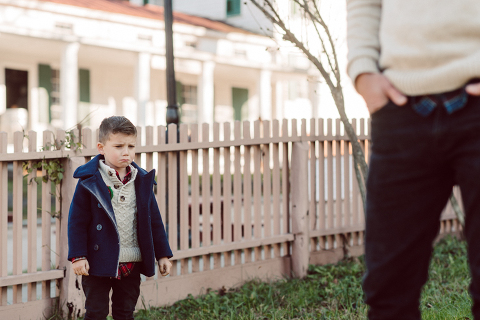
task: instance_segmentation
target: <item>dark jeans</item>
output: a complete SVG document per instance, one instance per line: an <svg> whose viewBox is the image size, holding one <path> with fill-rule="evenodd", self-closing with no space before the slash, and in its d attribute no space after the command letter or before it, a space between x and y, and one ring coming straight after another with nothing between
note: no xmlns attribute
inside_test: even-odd
<svg viewBox="0 0 480 320"><path fill-rule="evenodd" d="M140 276L139 267L133 269L130 275L119 280L114 278L91 276L82 276L82 284L86 299L85 307L86 309L85 320L105 320L109 313L109 299L110 290L113 289L112 298L112 315L115 320L128 320L133 319L133 314L140 292Z"/></svg>
<svg viewBox="0 0 480 320"><path fill-rule="evenodd" d="M422 287L428 278L428 268L432 251L432 244L438 232L440 216L454 185L459 185L466 214L466 227L464 231L468 244L468 254L472 276L470 291L474 300L473 311L476 320L480 318L480 98L469 96L465 107L449 115L443 106L439 106L427 117L419 116L409 105L400 107L390 103L372 115L372 149L367 187L367 213L365 245L367 270L363 285L367 303L370 307L369 319L420 319L419 302Z"/></svg>

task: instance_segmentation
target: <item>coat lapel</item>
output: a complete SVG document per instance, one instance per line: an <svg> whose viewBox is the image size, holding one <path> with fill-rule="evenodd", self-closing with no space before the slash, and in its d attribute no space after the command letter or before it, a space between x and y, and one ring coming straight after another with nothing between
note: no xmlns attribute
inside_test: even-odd
<svg viewBox="0 0 480 320"><path fill-rule="evenodd" d="M145 207L150 203L153 185L154 184L155 170L145 173L146 171L142 170L138 170L137 176L135 179L135 186L137 202L137 209L138 213L146 211Z"/></svg>
<svg viewBox="0 0 480 320"><path fill-rule="evenodd" d="M99 171L97 171L94 175L89 178L84 180L83 183L84 187L97 199L100 204L105 210L113 222L116 227L116 222L115 215L113 209L108 191Z"/></svg>

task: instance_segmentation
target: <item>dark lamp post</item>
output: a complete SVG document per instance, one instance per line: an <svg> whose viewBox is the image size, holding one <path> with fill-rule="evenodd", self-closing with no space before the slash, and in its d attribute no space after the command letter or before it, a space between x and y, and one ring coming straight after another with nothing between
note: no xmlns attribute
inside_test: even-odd
<svg viewBox="0 0 480 320"><path fill-rule="evenodd" d="M176 84L174 66L173 41L173 34L172 27L173 23L172 0L164 0L164 15L165 27L166 49L166 70L167 92L167 99L168 103L166 115L166 119L167 125L173 123L178 125L179 121L179 108L176 99Z"/></svg>

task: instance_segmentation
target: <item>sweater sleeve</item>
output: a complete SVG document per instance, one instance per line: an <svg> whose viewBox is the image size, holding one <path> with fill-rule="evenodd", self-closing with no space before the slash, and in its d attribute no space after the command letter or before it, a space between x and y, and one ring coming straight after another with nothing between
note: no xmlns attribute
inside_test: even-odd
<svg viewBox="0 0 480 320"><path fill-rule="evenodd" d="M382 0L347 0L347 31L348 57L347 72L353 83L360 74L365 73L379 73L378 61L380 54L380 49L379 32L382 4Z"/></svg>

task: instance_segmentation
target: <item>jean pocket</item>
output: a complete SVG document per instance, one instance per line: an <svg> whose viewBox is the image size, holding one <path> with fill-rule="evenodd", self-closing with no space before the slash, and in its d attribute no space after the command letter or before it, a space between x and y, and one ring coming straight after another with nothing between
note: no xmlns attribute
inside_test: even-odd
<svg viewBox="0 0 480 320"><path fill-rule="evenodd" d="M375 117L384 113L394 105L395 107L395 104L389 99L386 104L376 111L370 114L371 119L372 118Z"/></svg>

